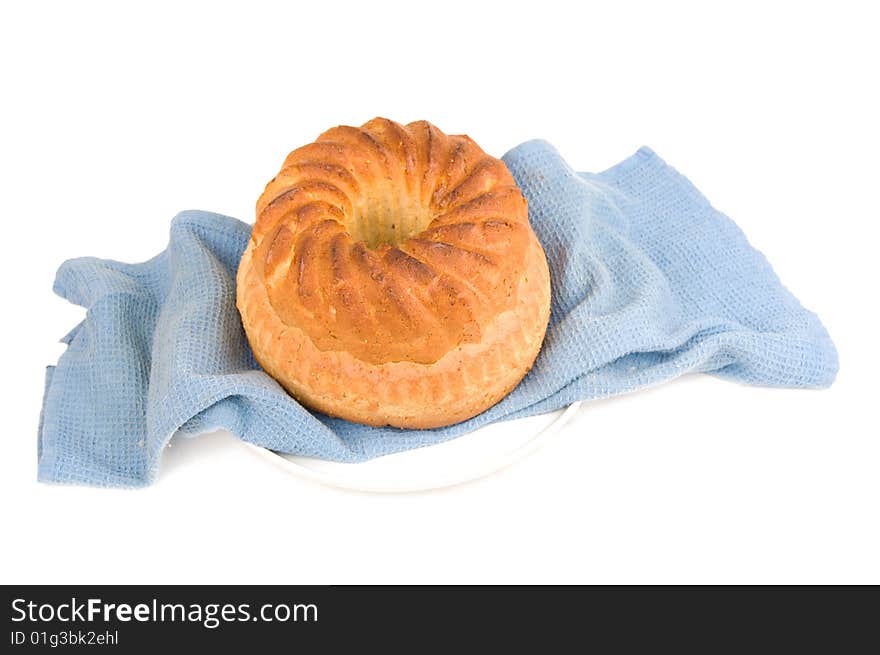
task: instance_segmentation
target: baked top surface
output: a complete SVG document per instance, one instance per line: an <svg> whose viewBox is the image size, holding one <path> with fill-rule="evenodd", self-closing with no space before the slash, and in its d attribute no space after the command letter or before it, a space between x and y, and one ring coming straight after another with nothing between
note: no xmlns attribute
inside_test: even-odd
<svg viewBox="0 0 880 655"><path fill-rule="evenodd" d="M484 153L468 136L446 135L425 120L403 125L379 117L358 128L343 126L327 130L313 143L292 151L257 203L257 220L252 237L253 263L264 281L270 305L284 324L299 327L321 351L344 351L372 365L402 360L430 364L461 344L479 343L490 322L519 302L517 290L526 272L527 251L537 245L529 225L526 201L503 162Z"/></svg>

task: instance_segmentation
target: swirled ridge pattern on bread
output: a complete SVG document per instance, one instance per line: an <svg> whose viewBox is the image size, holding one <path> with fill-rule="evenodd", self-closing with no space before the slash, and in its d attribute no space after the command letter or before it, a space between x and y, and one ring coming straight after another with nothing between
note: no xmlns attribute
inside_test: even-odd
<svg viewBox="0 0 880 655"><path fill-rule="evenodd" d="M304 405L327 414L370 425L428 428L456 423L480 413L503 398L529 370L541 346L549 317L550 297L549 272L543 251L529 224L526 201L503 162L484 153L470 137L445 134L425 120L403 125L378 117L360 127L338 126L323 133L315 142L292 151L257 203L255 226L238 271L237 302L249 342L259 364Z"/></svg>

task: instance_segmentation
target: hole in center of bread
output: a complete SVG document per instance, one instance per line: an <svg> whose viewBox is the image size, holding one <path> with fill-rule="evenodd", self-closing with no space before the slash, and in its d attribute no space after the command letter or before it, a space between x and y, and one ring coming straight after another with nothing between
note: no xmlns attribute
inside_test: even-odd
<svg viewBox="0 0 880 655"><path fill-rule="evenodd" d="M430 208L415 199L399 191L389 184L373 193L365 196L355 205L353 214L346 219L346 228L355 241L363 241L370 249L376 249L385 244L397 246L426 229L433 218Z"/></svg>

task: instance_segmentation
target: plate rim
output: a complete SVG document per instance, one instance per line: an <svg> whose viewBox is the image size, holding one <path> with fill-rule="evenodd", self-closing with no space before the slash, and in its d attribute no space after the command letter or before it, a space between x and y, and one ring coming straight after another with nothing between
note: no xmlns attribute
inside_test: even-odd
<svg viewBox="0 0 880 655"><path fill-rule="evenodd" d="M388 484L380 481L372 484L347 480L323 471L318 471L293 461L291 457L300 457L277 452L248 442L242 442L254 453L292 475L325 485L350 491L385 494L417 493L449 488L484 478L503 470L535 451L551 437L558 433L576 413L584 401L575 401L564 408L554 420L540 429L519 446L499 457L491 457L481 465L475 464L469 468L465 468L463 473L442 475L436 479L414 484ZM474 434L476 430L456 438L459 438ZM342 467L351 463L339 462ZM433 446L425 446L429 449Z"/></svg>

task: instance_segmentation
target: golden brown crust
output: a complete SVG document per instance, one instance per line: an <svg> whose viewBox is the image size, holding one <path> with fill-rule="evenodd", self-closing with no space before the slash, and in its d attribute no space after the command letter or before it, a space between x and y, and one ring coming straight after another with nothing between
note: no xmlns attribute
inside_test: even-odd
<svg viewBox="0 0 880 655"><path fill-rule="evenodd" d="M358 128L340 126L323 133L316 142L293 151L257 202L257 221L238 271L238 305L252 349L263 368L304 404L328 414L367 424L422 428L453 424L482 412L505 396L529 369L540 348L549 315L549 276L545 256L528 222L527 204L504 163L487 155L467 136L447 136L425 120L403 126L379 117Z"/></svg>

